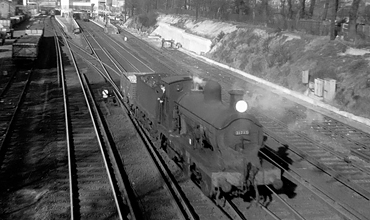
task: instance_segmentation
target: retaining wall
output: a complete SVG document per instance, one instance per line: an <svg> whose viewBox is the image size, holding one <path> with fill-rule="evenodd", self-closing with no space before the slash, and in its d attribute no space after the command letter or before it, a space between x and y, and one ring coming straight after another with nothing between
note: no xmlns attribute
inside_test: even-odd
<svg viewBox="0 0 370 220"><path fill-rule="evenodd" d="M180 43L184 49L192 51L198 54L207 53L211 48L212 41L206 38L205 38L188 33L183 29L178 28L166 23L160 22L158 27L154 30L152 34L161 36L163 38L167 40L174 40L176 45L176 43Z"/></svg>

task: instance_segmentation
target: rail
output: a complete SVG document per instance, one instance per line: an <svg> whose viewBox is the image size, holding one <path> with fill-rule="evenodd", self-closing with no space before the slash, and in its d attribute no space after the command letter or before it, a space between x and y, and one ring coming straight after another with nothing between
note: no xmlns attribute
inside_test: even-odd
<svg viewBox="0 0 370 220"><path fill-rule="evenodd" d="M74 186L72 181L73 177L72 170L73 164L71 154L72 139L71 126L69 120L69 114L70 116L68 105L68 99L65 76L64 71L62 58L62 54L61 50L57 33L56 34L56 30L54 33L55 44L57 56L57 69L58 79L60 78L61 85L63 93L64 112L66 129L66 138L68 162L69 180L69 188L70 202L70 206L71 220L75 219L74 213L74 209L75 205L74 206L73 192L75 191Z"/></svg>
<svg viewBox="0 0 370 220"><path fill-rule="evenodd" d="M95 104L92 100L90 103L89 98L93 100L91 93L88 88L86 80L82 78L77 66L77 64L72 51L67 41L63 35L62 35L72 59L74 67L75 67L82 91L87 104L90 115L97 138L98 143L101 153L112 191L115 203L117 208L117 212L120 219L127 219L123 215L122 210L124 210L123 205L124 205L119 199L117 193L118 189L113 180L113 175L112 171L108 164L113 161L108 158L109 157L103 148L103 140L99 133L99 130L104 133L104 129L102 127L101 122L98 116L94 116L93 112L97 112ZM78 219L77 210L75 210L77 206L74 202L77 190L75 184L75 176L73 173L74 165L72 153L72 142L71 144L72 137L70 125L71 124L70 113L68 110L68 99L66 87L65 82L65 77L63 71L61 71L63 68L63 64L61 63L61 59L58 59L58 69L61 73L61 80L63 89L63 93L65 106L65 120L67 132L67 141L68 155L69 167L70 195L71 219ZM61 56L60 49L61 48L57 49L58 53L58 58L62 57ZM55 44L59 46L59 43Z"/></svg>
<svg viewBox="0 0 370 220"><path fill-rule="evenodd" d="M5 115L11 115L11 116L10 120L5 123L6 128L0 130L3 130L2 134L2 138L0 140L0 168L6 151L7 142L9 141L10 137L11 130L13 126L15 119L19 112L27 90L29 86L31 81L31 77L34 70L33 67L28 73L28 75L23 87L19 92L17 88L13 88L15 89L15 91L11 91L11 85L13 77L11 80L7 85L7 89L2 91L1 94L0 98L4 99L5 94L7 94L10 90L10 94L14 96L15 95L19 94L18 99L14 106L9 108L5 108L1 109L2 114Z"/></svg>

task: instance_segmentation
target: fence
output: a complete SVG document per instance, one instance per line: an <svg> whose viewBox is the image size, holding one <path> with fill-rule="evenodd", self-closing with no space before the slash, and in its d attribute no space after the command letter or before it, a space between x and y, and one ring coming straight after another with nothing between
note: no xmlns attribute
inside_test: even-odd
<svg viewBox="0 0 370 220"><path fill-rule="evenodd" d="M356 27L357 34L364 40L366 41L370 41L370 25L368 25L358 24ZM344 39L349 40L351 40L348 35L349 33L349 25L347 24L343 24L341 32L342 32L341 34L343 35Z"/></svg>
<svg viewBox="0 0 370 220"><path fill-rule="evenodd" d="M329 35L330 31L330 23L328 22L317 20L286 20L282 22L286 23L282 27L281 24L278 24L274 23L273 26L277 26L283 30L295 30L307 33L308 34L314 35L323 36Z"/></svg>

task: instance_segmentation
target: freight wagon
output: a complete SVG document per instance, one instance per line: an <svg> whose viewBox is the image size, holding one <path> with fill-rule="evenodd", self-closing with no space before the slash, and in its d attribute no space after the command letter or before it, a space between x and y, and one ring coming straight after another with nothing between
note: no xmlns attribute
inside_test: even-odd
<svg viewBox="0 0 370 220"><path fill-rule="evenodd" d="M15 60L35 60L38 58L39 52L39 46L42 39L44 30L42 29L27 29L25 35L23 35L14 41L12 48L12 58Z"/></svg>
<svg viewBox="0 0 370 220"><path fill-rule="evenodd" d="M14 60L25 59L31 60L35 60L38 58L39 50L39 45L42 37L41 36L33 35L24 35L16 40L13 44L12 49L12 57Z"/></svg>

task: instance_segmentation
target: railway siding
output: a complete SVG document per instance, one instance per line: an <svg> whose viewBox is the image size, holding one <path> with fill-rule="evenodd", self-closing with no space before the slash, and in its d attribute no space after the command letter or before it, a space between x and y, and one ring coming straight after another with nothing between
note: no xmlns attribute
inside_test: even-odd
<svg viewBox="0 0 370 220"><path fill-rule="evenodd" d="M311 145L311 147L316 149L312 151L314 155L303 150L298 150L299 146L295 146L292 144L285 142L281 142L285 139L275 136L270 136L267 141L266 145L274 150L284 158L287 163L291 163L287 169L291 171L305 182L308 182L315 190L319 190L323 197L328 197L326 200L331 204L340 206L342 210L348 210L358 216L368 216L369 214L368 206L369 202L365 195L359 196L361 192L367 193L366 189L351 183L348 179L342 178L348 175L346 167L351 167L351 164L349 164L336 158L331 157L330 161L330 154L323 149ZM331 170L334 168L328 167L333 160L339 162L338 166L346 166L342 169L338 170ZM357 179L366 174L353 167L349 174L356 172L358 175ZM275 129L279 130L278 134L283 135L281 128L276 127ZM323 162L321 158L327 158Z"/></svg>
<svg viewBox="0 0 370 220"><path fill-rule="evenodd" d="M43 203L45 198L53 198L55 194L62 193L54 190L60 187L58 179L60 166L65 163L64 158L65 154L58 142L62 140L63 133L60 129L63 123L60 110L62 105L57 88L52 82L55 80L55 72L44 72L42 73L35 71L32 76L30 85L23 103L20 109L20 113L16 116L9 141L7 142L5 155L0 172L0 206L3 211L0 215L1 219L21 219L26 215L38 218L50 218L49 213L37 213L41 207L47 207L52 212L54 217L59 216L63 216L59 209L62 202ZM33 208L22 211L18 211L20 203L24 207L29 206ZM14 90L12 94L17 94Z"/></svg>

